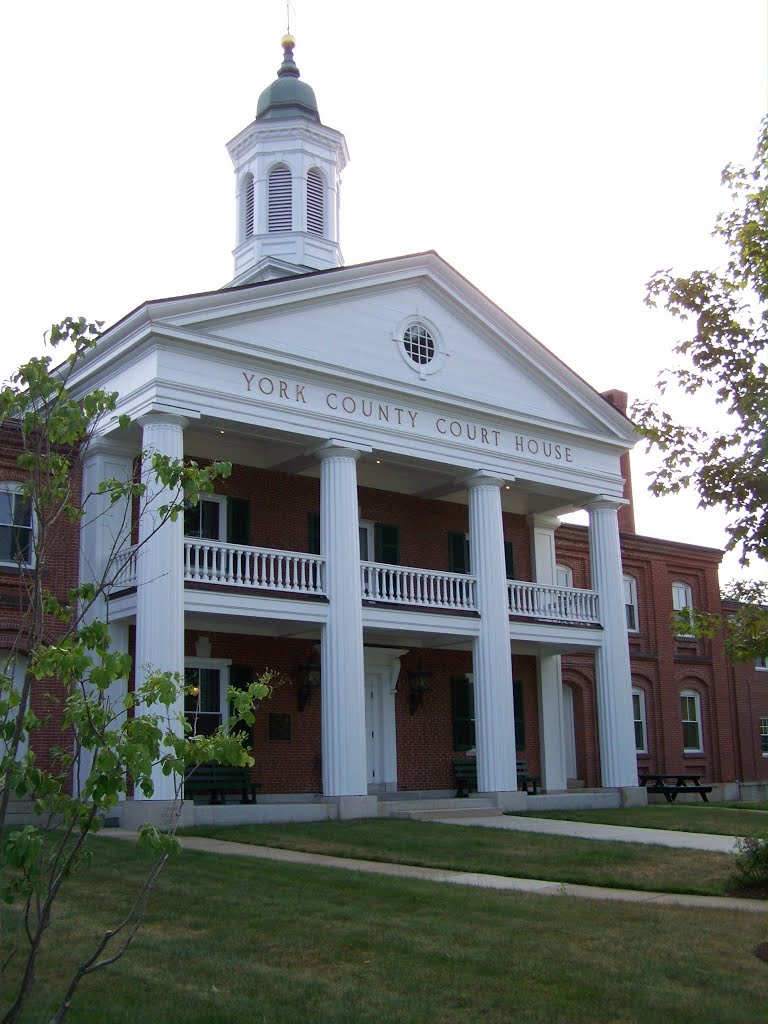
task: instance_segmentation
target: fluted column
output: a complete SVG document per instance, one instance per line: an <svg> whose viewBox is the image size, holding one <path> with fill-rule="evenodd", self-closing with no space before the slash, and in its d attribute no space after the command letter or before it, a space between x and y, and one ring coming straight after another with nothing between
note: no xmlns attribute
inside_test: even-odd
<svg viewBox="0 0 768 1024"><path fill-rule="evenodd" d="M335 442L330 442L316 453L321 462L321 554L326 558L325 575L328 601L328 618L323 630L321 649L321 675L323 794L335 797L367 795L367 762L365 728L364 666L360 575L360 557L356 465L361 450Z"/></svg>
<svg viewBox="0 0 768 1024"><path fill-rule="evenodd" d="M539 715L540 765L544 789L549 792L566 789L561 658L557 655L538 655L537 660L537 671ZM535 582L550 586L556 584L556 561L555 532L561 521L555 516L534 515L529 517L531 529L533 572Z"/></svg>
<svg viewBox="0 0 768 1024"><path fill-rule="evenodd" d="M631 673L624 603L623 582L617 511L623 503L621 499L599 498L586 506L589 513L590 563L593 590L598 591L600 614L603 631L603 645L596 652L596 688L602 784L607 787L636 787L638 781L635 748L631 688Z"/></svg>
<svg viewBox="0 0 768 1024"><path fill-rule="evenodd" d="M480 616L480 631L473 644L473 665L478 783L480 792L509 792L517 789L512 670L500 490L504 481L485 473L477 473L466 481L469 497L470 548L473 575L477 578L477 603Z"/></svg>
<svg viewBox="0 0 768 1024"><path fill-rule="evenodd" d="M146 485L146 492L141 501L137 574L136 673L137 683L143 680L149 668L183 674L184 668L183 516L178 516L175 522L161 520L159 508L179 498L175 493L155 480L150 464L151 455L157 453L176 459L183 458L183 430L187 423L183 417L161 414L150 414L138 420L143 430L142 450L145 454L142 464L142 483ZM155 771L153 776L155 800L170 800L175 797L178 778ZM169 709L174 730L181 734L184 711L183 696ZM141 799L142 795L137 788L134 798Z"/></svg>
<svg viewBox="0 0 768 1024"><path fill-rule="evenodd" d="M133 457L135 451L109 438L99 437L91 441L83 458L82 479L84 514L80 524L79 582L99 582L115 577L115 554L122 548L130 545L131 523L131 500L126 497L112 503L109 494L99 492L99 485L110 478L129 483L133 477ZM74 774L74 791L79 792L90 772L92 765L92 751L82 748ZM83 621L105 620L107 616L106 596L101 592L88 607L83 607ZM113 621L109 624L113 651L128 652L127 624ZM127 679L114 681L109 690L108 699L114 708L121 707L127 687Z"/></svg>

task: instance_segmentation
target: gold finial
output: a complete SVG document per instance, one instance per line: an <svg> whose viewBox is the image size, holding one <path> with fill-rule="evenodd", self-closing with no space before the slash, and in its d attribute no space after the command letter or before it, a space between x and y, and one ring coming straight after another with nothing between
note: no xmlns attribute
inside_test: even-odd
<svg viewBox="0 0 768 1024"><path fill-rule="evenodd" d="M281 44L284 49L292 49L295 45L295 39L290 33L286 33L281 40Z"/></svg>

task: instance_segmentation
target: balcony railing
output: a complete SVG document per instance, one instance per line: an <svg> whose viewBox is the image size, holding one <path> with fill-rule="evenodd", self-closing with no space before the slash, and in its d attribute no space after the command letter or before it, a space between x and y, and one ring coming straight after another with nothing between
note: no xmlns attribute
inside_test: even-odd
<svg viewBox="0 0 768 1024"><path fill-rule="evenodd" d="M325 558L307 553L249 547L210 540L186 537L184 541L184 581L302 595L325 596ZM470 612L477 610L476 577L469 575L369 562L360 562L361 596L363 600L414 607ZM594 592L509 580L507 586L509 612L512 616L563 623L585 625L599 625L598 594ZM137 549L131 546L118 553L112 591L137 586Z"/></svg>
<svg viewBox="0 0 768 1024"><path fill-rule="evenodd" d="M111 590L119 590L136 586L137 582L137 550L135 546L122 549L116 553L114 560L114 573Z"/></svg>
<svg viewBox="0 0 768 1024"><path fill-rule="evenodd" d="M305 553L248 547L221 542L184 538L184 580L188 581L290 593L317 595L325 595L325 558Z"/></svg>
<svg viewBox="0 0 768 1024"><path fill-rule="evenodd" d="M513 581L507 581L509 612L514 616L562 622L595 625L600 624L598 601L598 595L595 591L580 590Z"/></svg>
<svg viewBox="0 0 768 1024"><path fill-rule="evenodd" d="M361 587L364 600L423 607L467 611L476 611L476 581L474 577L463 574L449 573L368 562L361 562Z"/></svg>

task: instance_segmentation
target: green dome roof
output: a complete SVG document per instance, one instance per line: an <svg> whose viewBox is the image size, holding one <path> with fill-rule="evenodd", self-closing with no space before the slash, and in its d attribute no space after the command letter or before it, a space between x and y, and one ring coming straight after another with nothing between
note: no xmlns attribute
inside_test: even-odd
<svg viewBox="0 0 768 1024"><path fill-rule="evenodd" d="M300 74L293 58L293 48L296 42L291 35L285 35L282 40L284 55L283 62L277 73L277 80L265 89L259 97L256 116L257 120L273 120L300 117L304 117L319 123L320 119L314 92L310 86L299 81Z"/></svg>

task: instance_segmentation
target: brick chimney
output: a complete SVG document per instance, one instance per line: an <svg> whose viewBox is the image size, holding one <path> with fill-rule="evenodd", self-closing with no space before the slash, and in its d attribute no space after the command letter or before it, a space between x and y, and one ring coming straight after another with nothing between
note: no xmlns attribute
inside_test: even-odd
<svg viewBox="0 0 768 1024"><path fill-rule="evenodd" d="M618 522L620 533L636 533L634 516L630 456L629 451L622 454L620 462L622 475L624 480L623 491L623 497L629 501L628 505L622 507L618 513ZM618 411L626 416L628 404L628 393L613 389L602 393L603 397Z"/></svg>

